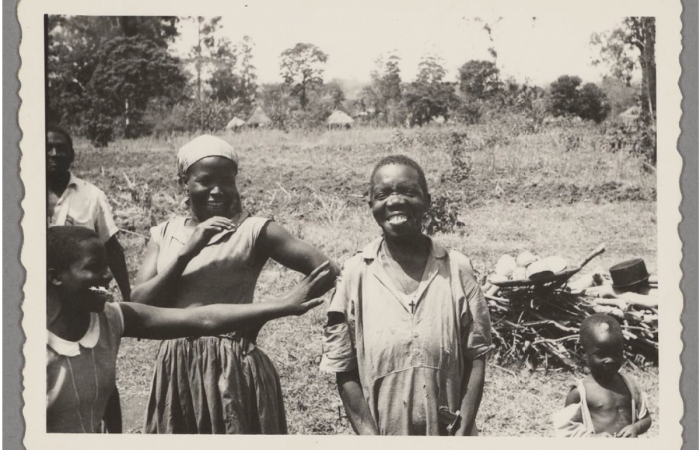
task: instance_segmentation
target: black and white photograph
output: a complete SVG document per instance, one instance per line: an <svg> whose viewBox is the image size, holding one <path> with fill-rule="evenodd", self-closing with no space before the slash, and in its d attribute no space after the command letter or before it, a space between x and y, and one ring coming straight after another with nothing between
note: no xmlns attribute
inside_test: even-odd
<svg viewBox="0 0 700 450"><path fill-rule="evenodd" d="M677 85L680 19L672 17L679 5L649 0L645 8L543 8L542 4L489 7L468 2L260 2L168 7L62 7L35 0L20 13L25 42L24 120L23 179L26 187L24 263L34 295L47 300L25 308L26 370L35 376L25 386L27 444L67 446L71 435L90 433L107 447L121 441L114 434L530 437L577 447L557 438L609 438L602 447L616 448L615 439L639 438L641 448L680 447L680 289L679 191L680 158L675 148L681 95ZM188 437L189 449L205 437Z"/></svg>

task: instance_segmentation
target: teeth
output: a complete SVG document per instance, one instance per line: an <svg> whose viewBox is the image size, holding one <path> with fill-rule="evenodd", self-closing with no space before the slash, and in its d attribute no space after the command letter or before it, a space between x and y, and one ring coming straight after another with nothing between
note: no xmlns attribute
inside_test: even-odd
<svg viewBox="0 0 700 450"><path fill-rule="evenodd" d="M388 220L389 223L393 225L405 223L408 219L407 216L403 215L397 215L390 217Z"/></svg>
<svg viewBox="0 0 700 450"><path fill-rule="evenodd" d="M93 293L96 294L104 299L105 297L109 301L112 297L111 293L105 288L101 286L93 286L88 289Z"/></svg>

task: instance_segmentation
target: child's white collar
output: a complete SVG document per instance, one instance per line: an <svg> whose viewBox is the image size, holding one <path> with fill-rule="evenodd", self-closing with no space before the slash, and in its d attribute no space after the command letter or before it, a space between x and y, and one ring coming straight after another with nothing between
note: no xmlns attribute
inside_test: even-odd
<svg viewBox="0 0 700 450"><path fill-rule="evenodd" d="M48 330L47 331L48 335L47 344L58 354L71 357L80 355L80 346L87 348L93 348L98 342L100 334L100 322L97 313L90 313L90 323L87 331L83 337L77 342L69 341L61 338Z"/></svg>

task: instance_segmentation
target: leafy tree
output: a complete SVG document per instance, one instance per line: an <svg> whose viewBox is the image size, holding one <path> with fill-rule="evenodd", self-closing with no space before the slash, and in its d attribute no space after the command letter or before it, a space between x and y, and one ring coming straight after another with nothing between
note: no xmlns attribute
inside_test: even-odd
<svg viewBox="0 0 700 450"><path fill-rule="evenodd" d="M548 104L548 108L551 114L555 116L570 115L577 115L583 119L592 120L598 123L605 119L609 112L610 108L605 94L599 87L592 83L588 83L581 87L582 80L576 76L563 75L550 85Z"/></svg>
<svg viewBox="0 0 700 450"><path fill-rule="evenodd" d="M419 70L415 81L409 85L404 95L404 101L409 114L409 125L422 125L429 122L435 117L442 116L447 118L451 109L455 107L458 102L455 92L455 86L451 83L446 83L442 81L446 72L443 66L442 60L434 55L424 55L419 64Z"/></svg>
<svg viewBox="0 0 700 450"><path fill-rule="evenodd" d="M217 16L210 19L200 16L191 18L195 23L197 27L197 43L190 51L188 63L193 64L196 78L195 90L196 98L201 101L202 97L203 78L208 67L212 62L217 54L218 50L215 34L221 27L220 22L222 16ZM218 56L224 56L229 47L227 42L222 48L222 52Z"/></svg>
<svg viewBox="0 0 700 450"><path fill-rule="evenodd" d="M447 71L443 68L444 61L436 55L428 54L429 55L424 55L419 63L418 69L419 69L416 81L420 83L438 83L442 81Z"/></svg>
<svg viewBox="0 0 700 450"><path fill-rule="evenodd" d="M220 40L214 48L212 62L215 68L208 81L211 90L209 96L213 100L229 104L233 114L244 116L249 115L255 101L257 89L256 76L256 69L252 62L253 43L251 37L245 36L241 42L232 48L227 40Z"/></svg>
<svg viewBox="0 0 700 450"><path fill-rule="evenodd" d="M86 91L98 63L95 56L104 43L116 37L137 37L150 42L158 48L165 49L172 43L178 33L177 26L178 18L161 16L71 16L49 15L48 20L47 50L48 101L47 118L51 121L59 122L78 132L84 131L86 119L94 120L95 115L90 111L91 104Z"/></svg>
<svg viewBox="0 0 700 450"><path fill-rule="evenodd" d="M500 94L502 90L502 84L499 73L500 71L493 62L480 60L471 60L460 67L458 75L459 87L466 99L471 100L491 100Z"/></svg>
<svg viewBox="0 0 700 450"><path fill-rule="evenodd" d="M591 40L592 44L600 47L601 60L594 61L595 65L602 62L609 64L612 75L630 85L634 69L639 67L642 73L641 94L641 104L644 120L649 123L655 123L656 104L655 21L655 17L626 17L623 22L621 27L606 33L596 33L592 35Z"/></svg>
<svg viewBox="0 0 700 450"><path fill-rule="evenodd" d="M404 100L409 113L409 123L411 126L416 125L422 125L428 123L435 117L442 116L448 119L450 109L454 108L458 102L457 98L454 91L455 89L452 84L439 82L431 83L424 83L416 81L410 84L404 95Z"/></svg>
<svg viewBox="0 0 700 450"><path fill-rule="evenodd" d="M165 48L160 47L156 42L136 36L130 37L116 37L104 43L94 55L97 65L86 88L86 97L90 106L92 128L101 130L103 124L112 119L113 124L122 123L125 137L134 137L144 133L141 119L150 101L157 98L170 99L174 102L183 91L186 81L178 59L170 55ZM89 135L96 144L105 144L104 139L89 131ZM99 121L101 125L95 125L95 121Z"/></svg>
<svg viewBox="0 0 700 450"><path fill-rule="evenodd" d="M577 115L583 119L592 120L598 123L602 122L607 116L610 110L606 95L599 87L592 83L587 83L582 88L578 95Z"/></svg>
<svg viewBox="0 0 700 450"><path fill-rule="evenodd" d="M262 104L263 109L272 121L274 126L282 129L286 129L288 124L288 118L291 114L292 108L291 101L287 85L282 83L280 84L264 84L261 86L260 93L258 97L258 102Z"/></svg>
<svg viewBox="0 0 700 450"><path fill-rule="evenodd" d="M400 69L399 64L401 59L396 53L389 53L386 58L380 56L375 62L376 68L371 74L372 83L375 90L375 94L379 102L378 109L384 109L385 105L391 101L400 101L402 96Z"/></svg>
<svg viewBox="0 0 700 450"><path fill-rule="evenodd" d="M324 66L328 59L328 55L312 44L298 43L292 48L285 50L280 56L280 67L281 75L287 85L292 86L292 95L297 96L302 109L306 108L308 103L309 91L323 84L323 75L325 68Z"/></svg>
<svg viewBox="0 0 700 450"><path fill-rule="evenodd" d="M385 122L392 125L402 124L405 120L405 106L402 101L403 95L401 73L399 64L401 60L395 52L391 52L386 55L378 57L375 61L375 69L370 73L371 81L371 85L363 87L360 97L362 101L362 110L373 110L373 118L380 118Z"/></svg>
<svg viewBox="0 0 700 450"><path fill-rule="evenodd" d="M346 99L345 93L343 91L342 87L336 82L331 82L324 87L330 97L332 106L332 109L341 109Z"/></svg>
<svg viewBox="0 0 700 450"><path fill-rule="evenodd" d="M234 100L242 89L243 80L228 67L218 67L212 74L208 82L211 88L210 98L216 101L226 102L230 102Z"/></svg>
<svg viewBox="0 0 700 450"><path fill-rule="evenodd" d="M576 76L563 75L550 85L549 98L549 110L554 116L571 115L576 115L578 111L579 91L582 80Z"/></svg>

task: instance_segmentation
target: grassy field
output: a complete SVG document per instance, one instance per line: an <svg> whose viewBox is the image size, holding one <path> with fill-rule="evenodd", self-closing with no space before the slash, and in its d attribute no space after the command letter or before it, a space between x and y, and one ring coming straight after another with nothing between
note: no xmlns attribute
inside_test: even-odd
<svg viewBox="0 0 700 450"><path fill-rule="evenodd" d="M599 146L600 130L583 124L567 128L544 129L535 134L525 134L513 126L499 125L404 130L378 129L309 132L253 131L224 136L241 154L239 186L246 208L258 215L271 217L298 236L312 243L341 263L379 233L364 200L369 171L382 155L402 152L414 158L425 168L433 197L445 196L457 203L464 226L448 233L437 233L435 240L470 255L477 271L486 275L502 253L516 254L527 249L545 256L556 254L576 263L602 242L607 244L607 253L592 262L588 271L634 257L644 257L650 272L656 271L656 176L643 170L641 161L626 153L605 153ZM128 230L119 237L127 252L127 262L133 279L142 258L149 227L185 210L175 173L175 151L191 137L121 141L105 149L93 149L78 141L76 173L103 188L112 202L121 228ZM321 434L352 433L341 409L333 378L318 371L324 313L319 308L304 316L278 320L263 327L258 343L273 360L281 376L291 434ZM483 435L552 435L547 416L562 406L570 385L582 375L559 371L528 371L518 367L500 367L490 364L478 425ZM154 357L159 343L126 339L120 352L118 382L122 398L126 432L140 432ZM278 295L294 284L300 276L270 262L259 279L256 296L259 300ZM649 394L652 414L658 418L658 368L630 369ZM455 154L468 169L457 178L452 169ZM656 422L647 436L659 434Z"/></svg>

